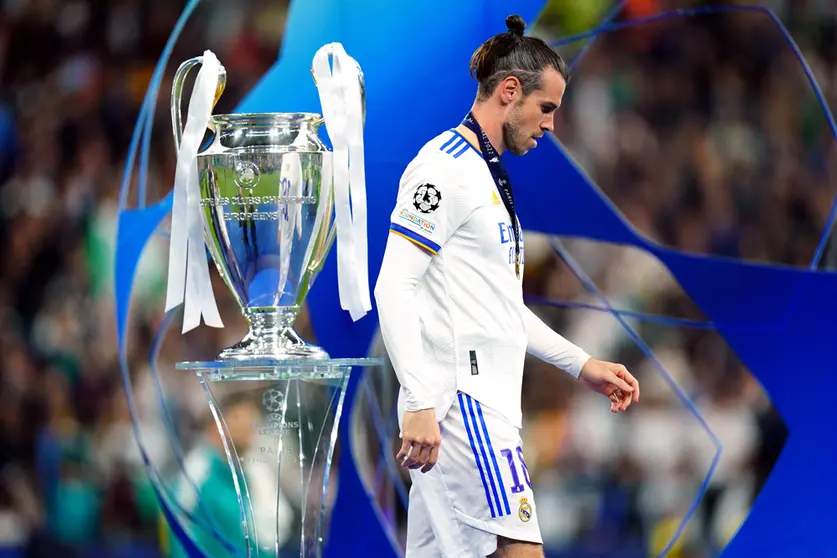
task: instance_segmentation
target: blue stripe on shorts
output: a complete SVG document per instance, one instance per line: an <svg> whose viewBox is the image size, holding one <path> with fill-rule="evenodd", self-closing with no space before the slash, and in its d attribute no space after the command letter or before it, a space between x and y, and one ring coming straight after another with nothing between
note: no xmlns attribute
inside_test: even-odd
<svg viewBox="0 0 837 558"><path fill-rule="evenodd" d="M496 458L491 451L491 445L483 419L483 433L480 432L477 416L474 410L474 402L480 410L480 418L482 419L481 409L478 402L474 401L469 395L463 395L468 405L468 414L463 413L466 425L469 424L468 416L470 416L470 426L465 428L473 427L474 436L479 453L476 449L472 440L472 449L478 464L482 456L482 464L485 468L485 475L481 475L486 491L490 509L496 510L496 515L492 510L492 518L499 517L510 514L508 503L503 510L497 488L498 484L504 498L507 498L503 486L502 480L499 475L499 470L496 466ZM493 472L485 445L487 445L495 466ZM498 477L498 482L493 481L495 473ZM483 441L483 434L486 440ZM490 485L490 494L488 489Z"/></svg>
<svg viewBox="0 0 837 558"><path fill-rule="evenodd" d="M469 441L481 479L485 492L486 498L492 518L497 517L490 494L489 488L486 479L482 464L477 451L474 437L465 406L463 395L464 394L458 393L459 404Z"/></svg>

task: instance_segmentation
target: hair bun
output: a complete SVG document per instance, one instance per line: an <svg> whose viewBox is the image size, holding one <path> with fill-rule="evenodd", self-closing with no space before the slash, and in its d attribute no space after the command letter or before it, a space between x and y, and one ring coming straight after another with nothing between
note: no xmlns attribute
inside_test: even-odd
<svg viewBox="0 0 837 558"><path fill-rule="evenodd" d="M506 23L509 33L516 36L521 37L523 36L526 26L525 22L520 15L511 15L506 18Z"/></svg>

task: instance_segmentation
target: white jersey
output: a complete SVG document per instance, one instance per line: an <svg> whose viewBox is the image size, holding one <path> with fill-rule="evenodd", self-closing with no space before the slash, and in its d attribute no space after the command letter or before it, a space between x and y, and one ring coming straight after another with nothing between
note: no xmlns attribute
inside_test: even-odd
<svg viewBox="0 0 837 558"><path fill-rule="evenodd" d="M498 537L541 543L536 508L525 464L521 439L521 391L524 360L527 352L577 377L589 355L546 326L523 302L522 280L515 272L514 234L511 219L481 152L453 129L429 141L407 167L400 182L396 206L391 216L390 233L375 291L382 336L400 384L399 423L406 412L434 408L443 440L436 466L425 474L411 469L412 484L408 514L407 558L421 558L433 556L481 557L495 552Z"/></svg>
<svg viewBox="0 0 837 558"><path fill-rule="evenodd" d="M391 232L403 236L435 255L417 290L418 307L410 310L419 312L426 366L442 369L450 381L436 405L437 417L440 421L452 402L456 391L463 392L498 412L519 427L521 416L520 401L523 366L527 348L527 338L523 318L522 276L516 276L514 235L509 213L501 199L493 178L480 152L456 131L446 131L426 144L407 167L400 182L396 207L391 216ZM521 260L524 246L521 230L520 239Z"/></svg>

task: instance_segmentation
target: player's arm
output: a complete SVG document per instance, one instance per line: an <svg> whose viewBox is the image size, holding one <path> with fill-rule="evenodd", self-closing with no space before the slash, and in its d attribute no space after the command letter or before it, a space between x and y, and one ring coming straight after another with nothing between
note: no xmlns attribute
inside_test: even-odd
<svg viewBox="0 0 837 558"><path fill-rule="evenodd" d="M527 351L538 358L563 370L574 377L579 378L583 367L591 357L582 349L554 331L526 306L524 305L523 313L528 345Z"/></svg>
<svg viewBox="0 0 837 558"><path fill-rule="evenodd" d="M468 199L465 189L461 187L457 168L451 164L452 158L440 152L438 156L425 156L409 166L401 180L395 207L391 214L389 235L375 292L383 341L398 379L406 394L406 411L412 412L433 408L439 394L446 384L439 371L428 369L424 360L417 289L434 256L461 225L467 216Z"/></svg>
<svg viewBox="0 0 837 558"><path fill-rule="evenodd" d="M431 159L408 169L400 184L397 204L391 216L390 232L375 290L375 298L378 309L382 338L400 384L404 390L406 407L402 422L402 446L397 456L403 467L418 468L425 472L432 468L437 460L441 437L434 407L447 383L440 370L429 367L424 359L419 306L417 295L418 287L433 258L464 220L463 209L467 204L463 189L459 187L455 170L448 167L443 160Z"/></svg>
<svg viewBox="0 0 837 558"><path fill-rule="evenodd" d="M439 385L433 370L428 369L424 362L416 293L418 285L429 266L432 254L401 235L391 233L387 241L385 252L374 293L378 311L382 338L397 378L405 393L407 411L414 412L434 407L435 385Z"/></svg>
<svg viewBox="0 0 837 558"><path fill-rule="evenodd" d="M554 331L526 306L523 312L528 344L527 351L540 359L561 369L578 379L588 388L604 395L611 401L611 412L624 412L633 402L639 402L639 383L623 365L594 359L582 349Z"/></svg>
<svg viewBox="0 0 837 558"><path fill-rule="evenodd" d="M387 243L375 292L382 338L399 382L404 391L406 407L401 423L401 447L396 457L403 467L428 471L437 463L441 435L435 412L436 391L443 383L438 376L439 372L425 365L416 293L419 282L428 268L432 255L402 235L390 234Z"/></svg>

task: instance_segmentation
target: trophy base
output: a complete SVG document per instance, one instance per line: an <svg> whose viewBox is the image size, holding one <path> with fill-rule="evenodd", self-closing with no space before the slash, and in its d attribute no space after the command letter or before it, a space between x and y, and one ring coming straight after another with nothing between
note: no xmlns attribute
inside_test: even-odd
<svg viewBox="0 0 837 558"><path fill-rule="evenodd" d="M320 347L306 342L300 338L290 327L277 335L270 335L263 337L257 337L251 332L241 341L221 351L218 356L218 360L244 362L259 360L326 360L330 358L328 353Z"/></svg>
<svg viewBox="0 0 837 558"><path fill-rule="evenodd" d="M269 307L265 308L247 308L243 313L249 324L249 332L240 342L221 351L217 358L224 361L247 362L257 360L326 360L330 358L327 352L322 348L304 341L293 329L292 325L299 311L298 307Z"/></svg>

